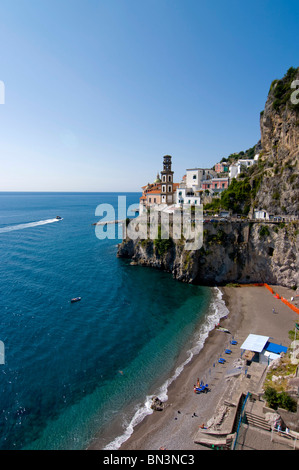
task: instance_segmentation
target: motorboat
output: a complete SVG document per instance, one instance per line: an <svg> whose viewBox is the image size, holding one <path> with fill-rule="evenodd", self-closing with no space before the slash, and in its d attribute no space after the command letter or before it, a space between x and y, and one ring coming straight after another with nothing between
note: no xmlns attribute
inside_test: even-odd
<svg viewBox="0 0 299 470"><path fill-rule="evenodd" d="M63 218L60 216L56 216L56 219L61 220Z"/></svg>
<svg viewBox="0 0 299 470"><path fill-rule="evenodd" d="M76 297L71 299L71 303L73 303L77 302L81 300L81 297Z"/></svg>

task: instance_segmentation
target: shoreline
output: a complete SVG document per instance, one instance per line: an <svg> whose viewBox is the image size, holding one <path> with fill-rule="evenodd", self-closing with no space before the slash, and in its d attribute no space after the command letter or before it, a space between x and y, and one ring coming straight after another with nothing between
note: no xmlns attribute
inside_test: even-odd
<svg viewBox="0 0 299 470"><path fill-rule="evenodd" d="M220 287L222 298L229 311L227 318L221 320L221 325L229 330L231 334L224 333L215 329L211 330L200 352L193 357L174 381L168 387L168 398L163 411L156 411L144 418L140 423L135 426L131 435L119 448L119 450L158 450L162 447L168 450L200 450L205 448L194 443L194 437L200 425L207 422L212 417L219 402L225 393L228 383L224 379L225 370L218 362L219 357L227 346L233 335L238 342L237 349L250 333L266 335L274 342L289 346L288 332L298 320L298 314L278 300L264 287L250 286L244 286L237 287ZM193 393L193 386L196 381L197 377L209 384L211 391L206 394L200 396ZM288 299L292 296L293 290L278 286L273 286L274 290ZM273 306L277 310L277 314L273 315ZM95 442L90 448L97 448Z"/></svg>
<svg viewBox="0 0 299 470"><path fill-rule="evenodd" d="M207 309L204 316L200 316L191 337L187 341L179 353L175 363L170 371L162 377L158 378L156 385L151 391L147 393L145 401L139 403L133 414L129 419L123 415L122 419L117 418L112 421L108 427L93 438L87 449L118 450L122 448L135 431L153 412L150 408L152 401L152 397L158 397L160 401L161 399L166 409L169 405L169 391L173 385L186 368L189 367L193 360L205 346L206 341L211 332L224 316L227 316L229 312L223 300L223 294L219 287L211 287L211 298ZM124 428L121 421L127 422ZM106 439L110 434L110 438Z"/></svg>

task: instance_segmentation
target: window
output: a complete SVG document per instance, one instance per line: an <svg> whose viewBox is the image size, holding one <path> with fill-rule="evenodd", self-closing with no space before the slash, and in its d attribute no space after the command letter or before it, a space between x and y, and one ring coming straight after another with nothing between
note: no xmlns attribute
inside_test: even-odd
<svg viewBox="0 0 299 470"><path fill-rule="evenodd" d="M180 195L178 196L182 196L182 192L180 190L178 194Z"/></svg>
<svg viewBox="0 0 299 470"><path fill-rule="evenodd" d="M193 176L193 179L196 179L197 177L195 173Z"/></svg>
<svg viewBox="0 0 299 470"><path fill-rule="evenodd" d="M154 203L156 203L156 198L154 198Z"/></svg>
<svg viewBox="0 0 299 470"><path fill-rule="evenodd" d="M168 175L168 182L171 182L172 180L172 176L170 175Z"/></svg>
<svg viewBox="0 0 299 470"><path fill-rule="evenodd" d="M168 186L168 192L171 192L172 190L172 186Z"/></svg>
<svg viewBox="0 0 299 470"><path fill-rule="evenodd" d="M149 198L149 202L151 202L151 198Z"/></svg>
<svg viewBox="0 0 299 470"><path fill-rule="evenodd" d="M197 200L195 200L195 204L197 204Z"/></svg>
<svg viewBox="0 0 299 470"><path fill-rule="evenodd" d="M224 182L223 184L222 182L222 188L226 187L225 186Z"/></svg>
<svg viewBox="0 0 299 470"><path fill-rule="evenodd" d="M164 185L162 185L162 192L164 192L165 194L166 190L166 186Z"/></svg>
<svg viewBox="0 0 299 470"><path fill-rule="evenodd" d="M166 182L166 175L163 175L162 177L162 181L165 182Z"/></svg>

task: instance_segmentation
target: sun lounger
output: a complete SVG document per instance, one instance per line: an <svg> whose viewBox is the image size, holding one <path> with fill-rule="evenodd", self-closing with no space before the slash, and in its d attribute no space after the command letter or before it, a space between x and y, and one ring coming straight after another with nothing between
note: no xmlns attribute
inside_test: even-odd
<svg viewBox="0 0 299 470"><path fill-rule="evenodd" d="M233 345L236 345L237 343L237 341L236 340L232 340L230 343Z"/></svg>
<svg viewBox="0 0 299 470"><path fill-rule="evenodd" d="M230 349L226 349L225 352L226 354L230 354L232 351Z"/></svg>

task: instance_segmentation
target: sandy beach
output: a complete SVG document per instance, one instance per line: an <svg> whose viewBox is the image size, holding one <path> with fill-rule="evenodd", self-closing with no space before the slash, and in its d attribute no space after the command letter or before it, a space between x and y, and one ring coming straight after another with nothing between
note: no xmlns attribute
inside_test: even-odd
<svg viewBox="0 0 299 470"><path fill-rule="evenodd" d="M200 426L212 417L216 407L227 390L228 384L224 377L226 368L233 366L229 362L234 360L241 355L240 346L250 333L269 336L272 342L287 346L291 343L287 332L294 328L294 322L299 320L298 314L293 311L280 300L275 298L265 287L249 286L225 287L221 288L225 302L230 312L227 318L221 321L221 325L229 330L230 334L215 329L211 331L203 348L184 369L177 379L171 384L168 390L168 398L163 411L156 411L149 415L137 426L129 439L121 446L120 450L157 450L163 447L169 450L197 450L201 447L194 442L194 437ZM224 352L233 336L238 342L233 357L228 358L225 366L218 363L218 359ZM198 395L194 394L193 387L198 378L209 384L210 392ZM271 286L275 292L290 300L294 294L293 290L278 286ZM92 448L97 448L95 443Z"/></svg>

